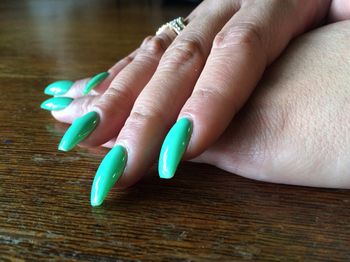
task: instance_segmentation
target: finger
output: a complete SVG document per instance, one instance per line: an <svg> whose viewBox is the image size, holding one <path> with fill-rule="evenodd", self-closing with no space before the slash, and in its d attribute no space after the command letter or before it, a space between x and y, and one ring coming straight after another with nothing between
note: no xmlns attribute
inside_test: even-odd
<svg viewBox="0 0 350 262"><path fill-rule="evenodd" d="M350 1L346 0L332 0L328 15L328 20L331 22L336 22L350 19Z"/></svg>
<svg viewBox="0 0 350 262"><path fill-rule="evenodd" d="M128 161L123 175L117 182L117 187L126 187L136 182L154 162L158 155L162 140L169 127L176 118L184 102L190 94L204 65L206 58L209 53L212 41L216 34L226 22L235 10L231 7L222 9L226 11L215 12L215 8L211 13L206 16L197 16L198 18L191 21L188 25L174 41L164 54L154 75L148 84L138 97L128 119L120 133L117 140L116 145L122 145L127 149L128 155Z"/></svg>
<svg viewBox="0 0 350 262"><path fill-rule="evenodd" d="M46 127L47 131L53 135L54 136L59 136L59 137L63 135L67 129L68 128L67 125L56 122L52 125L47 125ZM101 146L102 147L108 148L112 148L114 146L116 139L116 137L113 138ZM87 148L89 147L87 146L82 143L78 145Z"/></svg>
<svg viewBox="0 0 350 262"><path fill-rule="evenodd" d="M104 92L106 88L106 83L112 84L108 79L101 84L101 87L97 88L91 92L86 96L82 96L82 91L85 87L90 78L84 78L86 79L77 80L72 87L68 92L61 96L73 98L76 98L68 107L62 110L56 111L52 111L53 117L58 121L71 124L75 119L80 117L91 111L92 105L96 103L100 97L98 93L100 92ZM132 62L137 53L139 49L137 49L130 54L130 55L119 61L109 70L111 77L116 76L129 64ZM149 41L149 37L142 42L141 47L144 47L147 42ZM98 96L95 98L91 96Z"/></svg>
<svg viewBox="0 0 350 262"><path fill-rule="evenodd" d="M247 5L242 7L223 28L214 40L211 53L191 95L179 114L179 119L186 117L192 120L193 132L185 156L188 159L199 155L214 143L227 127L236 113L246 101L261 77L267 65L273 61L286 46L292 37L303 29L304 23L296 23L294 18L296 14L292 12L281 12L282 8L277 8L262 4Z"/></svg>
<svg viewBox="0 0 350 262"><path fill-rule="evenodd" d="M152 35L144 39L140 47L132 52L131 54L119 61L110 69L107 72L109 73L109 77L108 77L96 87L89 92L88 94L94 95L103 94L110 86L112 81L126 66L132 62L140 48L147 48L146 45L150 45L149 41L152 39ZM83 93L83 90L87 83L82 88L82 90L78 90L79 93ZM89 80L92 78L88 79Z"/></svg>
<svg viewBox="0 0 350 262"><path fill-rule="evenodd" d="M109 74L107 78L103 81L95 88L87 95L96 95L103 94L107 89L112 81L127 65L131 63L137 53L138 50L135 50L129 55L119 61L112 67L107 71ZM72 86L68 91L64 93L59 95L60 96L75 98L77 98L83 96L83 91L86 86L91 79L91 77L75 81Z"/></svg>
<svg viewBox="0 0 350 262"><path fill-rule="evenodd" d="M94 95L103 94L109 87L114 78L129 64L132 62L136 55L138 51L138 49L136 49L129 55L125 57L119 61L111 68L106 72L109 74L106 78L90 91L88 93L84 93L84 89L80 92L85 95L89 94ZM86 88L87 84L86 86L84 88ZM90 80L92 79L91 77Z"/></svg>
<svg viewBox="0 0 350 262"><path fill-rule="evenodd" d="M349 23L343 23L336 25L325 26L302 36L292 43L279 59L268 68L254 93L248 102L231 123L222 136L211 147L198 157L196 161L212 164L227 171L250 178L270 182L322 187L345 187L350 185L349 177L344 169L348 168L343 160L348 159L347 148L348 140L344 136L334 135L347 133L343 118L349 95L344 76L348 79L349 60L343 58L347 55L349 31ZM334 54L343 54L335 57Z"/></svg>
<svg viewBox="0 0 350 262"><path fill-rule="evenodd" d="M105 143L101 145L101 147L108 148L110 149L111 147L112 149L115 143L116 139L117 138L112 138L112 139ZM85 148L91 148L91 146L87 145L83 140L78 146Z"/></svg>
<svg viewBox="0 0 350 262"><path fill-rule="evenodd" d="M136 98L152 76L156 69L160 59L165 50L172 40L166 33L153 37L148 37L137 53L133 61L129 64L114 78L109 87L103 95L99 96L95 103L84 107L88 111L78 122L83 122L82 126L78 125L77 131L71 131L76 129L77 124L73 124L62 139L60 146L61 150L65 151L69 150L82 140L80 135L80 131L86 135L91 134L85 141L86 145L94 146L103 144L116 136L123 125L130 112ZM60 117L66 118L70 112L66 110ZM79 137L80 141L70 138L73 136ZM85 126L89 127L89 131L85 131ZM57 113L53 114L58 117L61 112ZM87 115L87 119L83 118Z"/></svg>
<svg viewBox="0 0 350 262"><path fill-rule="evenodd" d="M102 145L104 147L108 148L112 148L114 145L116 141L116 138L112 138L112 139Z"/></svg>
<svg viewBox="0 0 350 262"><path fill-rule="evenodd" d="M88 112L90 112L92 107L100 98L100 96L85 96L77 98L76 98L65 108L61 110L51 112L54 118L59 121L65 123L71 124L74 120L84 115Z"/></svg>

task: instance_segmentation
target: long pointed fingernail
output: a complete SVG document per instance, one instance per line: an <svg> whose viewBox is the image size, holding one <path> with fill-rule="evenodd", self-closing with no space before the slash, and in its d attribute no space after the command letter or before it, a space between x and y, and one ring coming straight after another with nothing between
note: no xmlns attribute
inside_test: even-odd
<svg viewBox="0 0 350 262"><path fill-rule="evenodd" d="M72 98L66 97L56 97L45 100L41 105L41 108L50 111L54 111L61 110L67 107L73 100Z"/></svg>
<svg viewBox="0 0 350 262"><path fill-rule="evenodd" d="M76 119L69 128L64 135L59 145L58 149L62 151L68 151L72 149L80 142L86 138L96 127L99 121L99 116L96 112L92 111L79 118Z"/></svg>
<svg viewBox="0 0 350 262"><path fill-rule="evenodd" d="M84 95L88 94L91 90L101 83L103 80L109 76L109 73L107 72L102 72L92 77L88 82L82 92L83 92L83 96Z"/></svg>
<svg viewBox="0 0 350 262"><path fill-rule="evenodd" d="M169 179L173 177L185 151L189 142L192 131L192 122L187 118L180 118L174 125L170 130L165 139L162 146L158 166L158 170L160 178Z"/></svg>
<svg viewBox="0 0 350 262"><path fill-rule="evenodd" d="M60 80L62 81L57 81L52 83L45 88L44 93L48 95L62 95L66 93L67 93L74 83L74 82L67 80Z"/></svg>
<svg viewBox="0 0 350 262"><path fill-rule="evenodd" d="M127 159L127 150L122 146L118 145L113 147L105 157L101 163L98 169L93 182L90 201L92 206L97 206L101 205L111 189L123 173L126 165Z"/></svg>

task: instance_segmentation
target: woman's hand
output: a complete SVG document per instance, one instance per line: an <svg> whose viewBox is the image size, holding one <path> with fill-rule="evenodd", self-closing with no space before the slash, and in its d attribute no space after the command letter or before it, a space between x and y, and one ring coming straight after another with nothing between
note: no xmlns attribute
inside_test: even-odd
<svg viewBox="0 0 350 262"><path fill-rule="evenodd" d="M316 30L301 37L292 43L280 58L268 69L259 85L250 99L217 143L195 160L201 162L212 164L226 170L249 178L271 182L300 185L323 187L350 188L350 51L349 47L350 31L350 21L346 21L327 26Z"/></svg>
<svg viewBox="0 0 350 262"><path fill-rule="evenodd" d="M320 23L326 16L331 2L326 0L300 1L291 0L281 1L277 0L261 1L206 0L187 17L188 25L177 37L170 31L146 39L139 49L109 70L109 74L104 74L105 79L101 78L87 84L88 80L77 81L65 96L76 98L72 101L63 101L65 109L53 112L54 117L60 121L70 123L78 117L85 116L75 122L62 139L59 149L67 151L83 140L86 145L95 146L103 144L116 138L114 143L124 148L115 155L111 154L100 169L97 176L109 180L112 173L124 174L118 182L119 186L126 187L136 182L156 160L163 140L167 132L176 119L186 118L191 120L181 127L177 125L166 142L161 153L159 169L161 177L168 178L172 177L183 154L186 160L200 155L220 137L238 111L248 98L267 67L279 56L291 39ZM87 91L97 83L90 96L80 97L82 89ZM115 166L117 156L125 160L127 154L127 161Z"/></svg>

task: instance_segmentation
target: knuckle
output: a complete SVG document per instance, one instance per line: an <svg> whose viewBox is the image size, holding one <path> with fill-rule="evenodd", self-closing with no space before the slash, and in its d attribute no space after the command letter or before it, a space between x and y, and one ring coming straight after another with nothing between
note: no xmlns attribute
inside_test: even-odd
<svg viewBox="0 0 350 262"><path fill-rule="evenodd" d="M227 30L219 32L214 39L213 44L213 49L218 49L236 45L246 49L257 49L255 48L261 49L263 46L263 39L259 27L253 24L247 23L242 24L234 26Z"/></svg>
<svg viewBox="0 0 350 262"><path fill-rule="evenodd" d="M225 106L225 107L230 106L235 113L236 111L236 107L234 101L232 101L230 96L226 94L225 93L223 88L215 88L210 87L206 88L196 89L193 92L192 97L196 98L195 99L195 103L193 103L194 105L198 103L202 103L200 104L206 103L206 101L213 103L213 102L218 105Z"/></svg>
<svg viewBox="0 0 350 262"><path fill-rule="evenodd" d="M142 42L141 47L143 47L154 37L150 35L150 36L145 37L143 41Z"/></svg>
<svg viewBox="0 0 350 262"><path fill-rule="evenodd" d="M155 121L163 123L165 120L165 114L160 110L154 106L144 105L143 106L139 106L132 110L128 120L128 125L137 126L141 126L145 123L149 121Z"/></svg>
<svg viewBox="0 0 350 262"><path fill-rule="evenodd" d="M134 96L132 92L132 90L130 90L123 88L115 88L111 87L113 88L109 88L107 92L104 94L106 95L108 99L113 100L123 101L125 103L130 104L133 102L133 98Z"/></svg>
<svg viewBox="0 0 350 262"><path fill-rule="evenodd" d="M125 63L129 64L130 63L132 62L134 58L133 57L129 55L130 56L127 56L123 59Z"/></svg>
<svg viewBox="0 0 350 262"><path fill-rule="evenodd" d="M86 112L84 113L90 112L96 102L95 103L95 99L82 99L82 104L81 102L80 108L81 112Z"/></svg>
<svg viewBox="0 0 350 262"><path fill-rule="evenodd" d="M194 92L193 94L199 98L197 99L204 100L202 99L206 100L208 99L219 98L226 99L227 96L226 96L221 92L217 89L212 88L208 87L210 88L203 88L194 90Z"/></svg>
<svg viewBox="0 0 350 262"><path fill-rule="evenodd" d="M161 64L165 67L178 68L185 63L190 60L194 58L198 58L203 57L204 52L203 49L203 45L200 40L196 39L182 39L174 43L165 53L162 59Z"/></svg>
<svg viewBox="0 0 350 262"><path fill-rule="evenodd" d="M154 36L148 40L147 41L142 47L143 52L140 53L142 53L148 57L152 58L157 57L161 55L165 52L167 45L164 39L158 36Z"/></svg>
<svg viewBox="0 0 350 262"><path fill-rule="evenodd" d="M134 97L131 91L124 89L120 88L116 88L110 87L105 94L101 96L96 105L99 109L105 112L112 111L110 110L115 111L115 107L117 104L119 108L130 108L133 103L133 97Z"/></svg>

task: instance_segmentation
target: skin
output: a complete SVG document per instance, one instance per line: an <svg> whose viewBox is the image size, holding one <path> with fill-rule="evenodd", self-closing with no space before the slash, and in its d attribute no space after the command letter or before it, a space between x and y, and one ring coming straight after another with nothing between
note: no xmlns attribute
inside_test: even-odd
<svg viewBox="0 0 350 262"><path fill-rule="evenodd" d="M94 109L101 115L101 121L98 127L85 141L85 145L94 146L105 144L109 146L113 143L124 146L128 152L128 162L124 174L118 182L118 187L126 187L135 183L157 159L162 142L167 132L176 119L185 116L193 120L193 133L184 158L189 159L197 157L197 160L212 163L224 169L252 178L275 182L282 181L253 176L254 171L238 172L240 168L229 168L212 160L208 155L214 143L219 140L215 145L220 142L226 129L231 131L232 119L245 103L261 78L265 69L276 60L286 47L288 43L298 35L313 28L327 18L333 21L344 19L343 12L339 15L339 8L332 7L337 1L314 0L310 1L236 1L228 0L222 1L206 0L187 17L189 23L185 30L175 38L174 32L166 31L158 36L146 38L140 48L111 68L109 77L87 97L80 97L81 90L88 79L78 80L74 86L65 96L77 98L65 110L53 112L53 116L60 121L70 123L76 118ZM296 183L286 180L285 183ZM285 160L290 156L284 155Z"/></svg>
<svg viewBox="0 0 350 262"><path fill-rule="evenodd" d="M194 161L212 164L223 169L250 178L270 182L319 187L350 188L350 124L348 120L350 116L350 94L349 90L350 76L350 54L347 41L350 37L350 20L334 24L318 29L299 38L290 45L281 58L272 65L265 74L251 98L217 142Z"/></svg>
<svg viewBox="0 0 350 262"><path fill-rule="evenodd" d="M350 17L350 2L346 0L333 0L331 3L329 10L328 17L328 21L333 22L335 22L349 19Z"/></svg>

